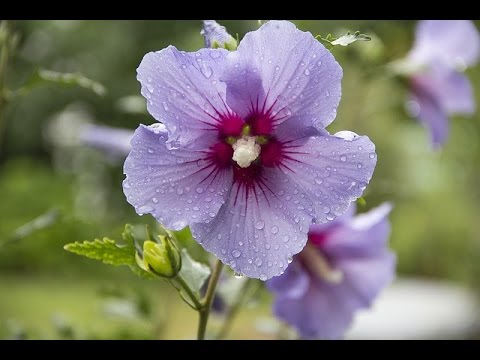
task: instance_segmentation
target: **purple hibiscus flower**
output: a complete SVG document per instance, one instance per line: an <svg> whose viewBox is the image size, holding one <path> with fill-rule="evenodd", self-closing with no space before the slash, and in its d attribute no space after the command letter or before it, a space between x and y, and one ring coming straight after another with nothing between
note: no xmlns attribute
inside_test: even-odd
<svg viewBox="0 0 480 360"><path fill-rule="evenodd" d="M344 213L351 202L360 196L371 178L376 162L375 146L368 138L346 131L331 135L324 129L335 117L341 94L342 69L331 54L310 33L301 31L288 21L270 21L257 30L246 34L235 52L222 49L201 49L195 52L184 52L170 46L160 51L146 54L137 71L149 113L164 125L139 126L132 140L132 149L124 165L125 179L123 185L126 198L140 214L150 213L166 227L177 230L189 225L195 238L203 247L237 272L263 280L282 273L287 267L289 259L303 248L307 241L308 228L314 218L321 223L327 222Z"/></svg>
<svg viewBox="0 0 480 360"><path fill-rule="evenodd" d="M100 150L104 152L109 156L113 158L118 158L124 160L132 148L130 143L134 133L132 130L99 125L94 125L88 124L83 127L80 132L80 140L83 144Z"/></svg>
<svg viewBox="0 0 480 360"><path fill-rule="evenodd" d="M410 111L430 131L433 145L437 147L445 142L448 136L448 116L456 114L472 115L475 110L475 105L472 87L467 77L460 72L478 61L480 54L480 36L474 24L467 20L426 20L418 22L415 43L406 60L411 67L421 69L410 76L411 101L409 103Z"/></svg>
<svg viewBox="0 0 480 360"><path fill-rule="evenodd" d="M237 48L237 43L235 39L227 32L225 27L219 24L214 20L203 20L203 27L200 33L204 38L205 43L205 47L210 48L225 48L233 50Z"/></svg>
<svg viewBox="0 0 480 360"><path fill-rule="evenodd" d="M353 217L355 210L353 204L348 212L331 223L320 225L310 225L309 242L301 253L295 256L292 263L282 276L276 277L267 281L267 286L276 296L273 309L276 316L295 327L304 338L315 338L336 339L341 337L351 323L355 312L359 309L369 307L376 296L394 277L395 255L387 249L390 226L387 217L391 209L390 205L386 203L366 213Z"/></svg>

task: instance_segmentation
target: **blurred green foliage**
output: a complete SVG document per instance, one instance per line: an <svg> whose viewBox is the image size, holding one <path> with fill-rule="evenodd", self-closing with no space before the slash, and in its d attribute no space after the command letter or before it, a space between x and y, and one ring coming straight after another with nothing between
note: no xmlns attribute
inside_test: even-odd
<svg viewBox="0 0 480 360"><path fill-rule="evenodd" d="M37 87L9 103L3 118L6 126L0 150L0 336L66 338L148 338L165 336L159 322L161 304L178 300L158 281L137 280L127 269L111 268L65 252L62 248L66 243L104 237L117 237L126 222L155 224L151 216L138 217L125 200L121 187L123 161L114 161L95 151L58 139L57 128L51 126L53 120L66 111L76 111L74 119L134 129L139 123L150 124L153 120L136 100L140 90L136 77L136 69L144 54L173 44L180 49L193 51L203 46L199 21L29 21L11 23L19 37L18 50L9 61L6 83L11 90L17 89L40 68L60 72L76 73L103 84L107 91L102 97L82 87L62 87L52 84ZM442 151L431 151L427 132L414 120L407 116L404 107L406 92L402 82L388 75L384 64L404 56L412 44L415 21L296 21L297 26L316 35L332 33L335 37L356 29L372 37L372 41L356 43L346 48L336 47L331 50L344 69L343 94L336 120L328 130L334 132L345 129L368 135L377 146L378 161L374 176L364 196L367 204L362 211L389 200L395 205L391 216L392 228L391 245L397 253L399 273L449 279L480 289L480 235L476 228L480 213L480 118L477 112L472 118L452 117L450 139ZM104 284L115 284L121 292L131 293L144 292L145 300L127 300L114 306L121 315L114 321L98 315L102 297L97 290ZM19 227L52 210L58 211L58 216L44 227L23 236L15 235ZM221 21L233 36L258 28L257 21ZM480 68L467 69L480 105ZM156 307L156 325L139 311L141 301ZM196 258L202 256L197 244L188 243ZM93 326L89 323L93 318L104 319ZM181 310L192 316L187 307L181 304ZM179 333L177 323L171 333Z"/></svg>

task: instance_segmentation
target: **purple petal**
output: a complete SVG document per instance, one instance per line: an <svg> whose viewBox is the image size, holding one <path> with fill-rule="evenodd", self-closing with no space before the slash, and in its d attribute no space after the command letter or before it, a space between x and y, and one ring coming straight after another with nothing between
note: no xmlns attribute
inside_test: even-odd
<svg viewBox="0 0 480 360"><path fill-rule="evenodd" d="M208 224L192 224L191 229L192 233L196 239L208 252L212 252L223 262L228 265L234 270L249 277L258 278L264 281L283 272L287 268L289 260L306 246L308 228L314 215L311 201L307 192L296 188L293 181L289 179L278 169L265 167L262 171L262 182L255 184L253 188L247 188L235 183L231 191L229 199L220 210L217 217Z"/></svg>
<svg viewBox="0 0 480 360"><path fill-rule="evenodd" d="M303 189L314 202L317 223L326 223L345 213L351 202L355 200L361 195L372 176L376 163L375 145L365 136L359 136L351 132L344 131L333 135L311 137L289 142L286 153L288 157L283 163L282 169L289 178Z"/></svg>
<svg viewBox="0 0 480 360"><path fill-rule="evenodd" d="M165 124L170 136L168 142L177 142L181 144L187 144L199 137L208 136L216 136L214 131L218 123L218 113L224 114L228 112L225 102L225 84L219 81L219 73L223 68L226 55L229 51L222 49L202 49L191 53L179 51L172 45L163 50L146 54L137 70L137 78L142 86L141 94L147 98L147 108L151 115L157 120Z"/></svg>
<svg viewBox="0 0 480 360"><path fill-rule="evenodd" d="M418 23L416 31L416 37L414 46L409 55L409 59L414 62L424 65L428 65L434 61L440 61L452 67L460 67L464 68L473 65L478 61L480 54L480 36L476 27L472 21L468 20L423 20Z"/></svg>
<svg viewBox="0 0 480 360"><path fill-rule="evenodd" d="M302 267L297 261L294 261L285 271L283 275L274 277L267 281L266 284L269 290L275 293L278 293L285 297L293 299L297 299L303 297L308 289L310 284L310 280L308 275Z"/></svg>
<svg viewBox="0 0 480 360"><path fill-rule="evenodd" d="M335 117L341 94L342 69L328 50L313 37L311 33L298 30L293 23L285 21L269 21L256 31L247 33L239 45L237 51L227 54L225 74L221 77L227 84L227 102L233 110L244 118L248 117L252 109L270 110L275 126L293 116L300 116L305 123L301 125L323 128L332 122Z"/></svg>
<svg viewBox="0 0 480 360"><path fill-rule="evenodd" d="M353 314L352 309L356 308L356 300L350 290L343 286L334 286L326 284L311 286L303 298L292 298L285 296L278 296L273 306L273 310L275 315L292 326L300 333L303 338L310 339L335 339L340 338L352 322Z"/></svg>
<svg viewBox="0 0 480 360"><path fill-rule="evenodd" d="M275 286L268 286L276 295L274 311L277 316L293 326L306 338L340 338L350 325L357 310L371 306L373 300L383 288L391 282L394 276L395 264L395 256L387 249L387 242L390 232L390 228L387 217L391 209L390 205L386 203L366 213L355 217L338 225L333 231L327 231L326 235L328 239L323 243L319 250L327 257L334 268L342 272L343 278L340 283L330 283L318 278L311 272L304 271L310 278L308 291L301 296L294 297L290 296L291 287L297 286L289 277L281 276L270 281L275 281ZM301 259L301 254L294 259L290 267L297 266L305 266Z"/></svg>
<svg viewBox="0 0 480 360"><path fill-rule="evenodd" d="M123 159L127 156L131 149L130 142L133 136L134 131L128 129L124 129L105 126L93 125L87 125L81 130L80 139L83 144L106 152L108 155Z"/></svg>
<svg viewBox="0 0 480 360"><path fill-rule="evenodd" d="M310 282L311 286L305 295L300 298L292 298L283 294L278 296L274 305L274 311L276 315L296 328L304 338L338 339L347 331L353 320L354 315L357 310L371 306L373 300L383 288L391 282L394 276L395 258L391 253L385 251L375 257L354 259L341 263L344 279L340 284L332 284L316 279Z"/></svg>
<svg viewBox="0 0 480 360"><path fill-rule="evenodd" d="M225 201L225 195L231 186L232 174L230 170L217 171L214 177L212 170L208 167L204 158L205 152L196 150L194 146L205 148L205 144L192 143L191 146L169 150L166 144L167 134L163 125L159 124L150 126L141 125L136 131L131 143L133 148L125 162L124 171L126 178L123 183L123 189L129 203L133 205L139 214L151 213L157 220L167 227L175 230L179 230L188 225L197 222L208 222L217 215L218 210Z"/></svg>
<svg viewBox="0 0 480 360"><path fill-rule="evenodd" d="M227 32L225 27L219 24L214 20L203 20L203 27L200 34L204 36L205 44L205 48L213 48L215 44L222 48L226 44L230 43L236 40Z"/></svg>
<svg viewBox="0 0 480 360"><path fill-rule="evenodd" d="M390 225L388 220L388 216L392 208L391 204L385 203L365 213L358 215L343 223L328 234L328 239L322 244L322 251L330 258L335 259L335 261L345 258L353 258L357 257L370 256L384 252L390 233Z"/></svg>
<svg viewBox="0 0 480 360"><path fill-rule="evenodd" d="M356 213L356 203L352 202L343 215L337 217L333 220L326 223L317 223L310 225L309 232L309 238L316 237L321 238L325 237L328 233L337 227L345 223L350 221Z"/></svg>
<svg viewBox="0 0 480 360"><path fill-rule="evenodd" d="M435 66L428 72L412 76L411 80L412 100L415 107L412 112L430 131L432 135L432 141L434 145L440 145L444 143L448 135L448 115L459 114L470 115L474 113L476 107L472 88L470 83L466 76L455 71L447 69L443 66Z"/></svg>

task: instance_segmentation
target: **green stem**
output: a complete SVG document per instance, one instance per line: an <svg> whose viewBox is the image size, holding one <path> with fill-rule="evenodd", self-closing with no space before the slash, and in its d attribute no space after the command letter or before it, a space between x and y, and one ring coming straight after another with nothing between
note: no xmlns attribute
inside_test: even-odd
<svg viewBox="0 0 480 360"><path fill-rule="evenodd" d="M5 82L6 72L8 61L9 40L8 23L5 22L6 36L3 43L0 54L0 149L4 130L5 126L4 121L4 115L6 102L6 95Z"/></svg>
<svg viewBox="0 0 480 360"><path fill-rule="evenodd" d="M203 306L199 309L199 319L197 335L197 340L204 340L205 338L206 329L210 312L211 305L213 301L216 288L221 272L223 268L223 263L219 260L217 260L209 281L205 297L202 302L203 302Z"/></svg>
<svg viewBox="0 0 480 360"><path fill-rule="evenodd" d="M248 278L241 287L238 292L236 298L235 296L236 301L232 304L228 311L224 322L219 332L218 331L217 339L222 339L226 337L230 330L234 320L244 302L247 298L249 285L253 283L252 279Z"/></svg>
<svg viewBox="0 0 480 360"><path fill-rule="evenodd" d="M196 310L200 311L201 310L203 306L201 302L199 301L197 297L190 288L183 278L179 275L175 277L175 281L183 288L190 299L194 305L196 309Z"/></svg>

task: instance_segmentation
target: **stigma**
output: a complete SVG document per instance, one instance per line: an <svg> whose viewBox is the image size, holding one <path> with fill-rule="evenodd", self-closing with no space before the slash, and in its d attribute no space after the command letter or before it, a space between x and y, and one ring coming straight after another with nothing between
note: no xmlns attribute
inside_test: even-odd
<svg viewBox="0 0 480 360"><path fill-rule="evenodd" d="M261 149L260 145L256 143L256 138L253 136L244 136L237 140L232 146L234 151L232 159L242 168L246 168L250 166L252 162L256 160L260 153Z"/></svg>

